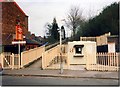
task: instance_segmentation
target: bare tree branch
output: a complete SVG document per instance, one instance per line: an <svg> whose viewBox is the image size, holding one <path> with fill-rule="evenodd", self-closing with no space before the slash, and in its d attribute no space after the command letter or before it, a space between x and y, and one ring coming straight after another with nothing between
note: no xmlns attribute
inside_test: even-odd
<svg viewBox="0 0 120 87"><path fill-rule="evenodd" d="M76 6L72 6L68 14L67 15L67 25L73 32L73 38L75 36L76 28L79 27L84 18L82 16L83 11L79 9L80 8Z"/></svg>

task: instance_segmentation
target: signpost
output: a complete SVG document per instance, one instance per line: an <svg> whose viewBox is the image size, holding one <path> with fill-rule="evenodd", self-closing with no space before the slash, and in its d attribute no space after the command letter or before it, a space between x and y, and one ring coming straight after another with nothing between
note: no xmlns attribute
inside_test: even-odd
<svg viewBox="0 0 120 87"><path fill-rule="evenodd" d="M12 41L12 44L18 44L18 51L20 62L20 69L21 67L21 55L20 48L20 44L26 44L26 41Z"/></svg>
<svg viewBox="0 0 120 87"><path fill-rule="evenodd" d="M16 25L16 40L23 40L23 36L22 33L23 35L22 28L19 26L21 25Z"/></svg>
<svg viewBox="0 0 120 87"><path fill-rule="evenodd" d="M21 67L21 57L20 44L26 44L26 41L23 41L23 33L22 29L20 25L20 24L19 22L16 26L16 30L15 28L16 32L16 41L12 41L12 44L18 44L18 52L20 61L19 65L20 63L20 69Z"/></svg>
<svg viewBox="0 0 120 87"><path fill-rule="evenodd" d="M12 41L12 44L26 44L26 41Z"/></svg>

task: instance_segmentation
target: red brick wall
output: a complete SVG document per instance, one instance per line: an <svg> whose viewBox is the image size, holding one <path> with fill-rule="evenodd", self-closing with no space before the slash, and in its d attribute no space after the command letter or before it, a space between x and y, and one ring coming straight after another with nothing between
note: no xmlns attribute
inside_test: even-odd
<svg viewBox="0 0 120 87"><path fill-rule="evenodd" d="M15 2L2 2L2 39L3 45L10 45L13 39L13 36L11 35L15 34L16 19L19 14L20 18L20 24L23 30L23 32L25 35L28 31L28 16L25 16L27 15L23 12L22 11L16 4Z"/></svg>
<svg viewBox="0 0 120 87"><path fill-rule="evenodd" d="M0 1L0 46L2 43L2 3Z"/></svg>

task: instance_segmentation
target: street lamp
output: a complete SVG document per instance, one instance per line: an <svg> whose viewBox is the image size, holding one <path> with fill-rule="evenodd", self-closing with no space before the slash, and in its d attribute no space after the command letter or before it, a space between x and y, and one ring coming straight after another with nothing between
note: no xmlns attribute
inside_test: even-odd
<svg viewBox="0 0 120 87"><path fill-rule="evenodd" d="M60 29L60 74L64 73L63 72L63 63L62 50L62 26Z"/></svg>

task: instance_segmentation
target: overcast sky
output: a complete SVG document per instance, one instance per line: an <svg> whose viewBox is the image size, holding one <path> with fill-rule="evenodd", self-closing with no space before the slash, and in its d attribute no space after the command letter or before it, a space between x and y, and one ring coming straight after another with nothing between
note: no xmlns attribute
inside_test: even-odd
<svg viewBox="0 0 120 87"><path fill-rule="evenodd" d="M63 19L66 19L66 15L68 12L71 6L79 6L79 8L80 8L82 12L83 10L83 15L86 19L90 17L90 16L94 16L98 14L103 10L103 8L115 2L117 2L120 0L15 0L18 4L29 17L29 31L30 31L36 35L39 36L44 36L45 34L45 29L44 27L47 22L52 23L54 17L56 17L57 22L59 27L62 25L64 25L64 22L60 21ZM67 33L71 33L70 32L66 27L67 35L71 35Z"/></svg>

